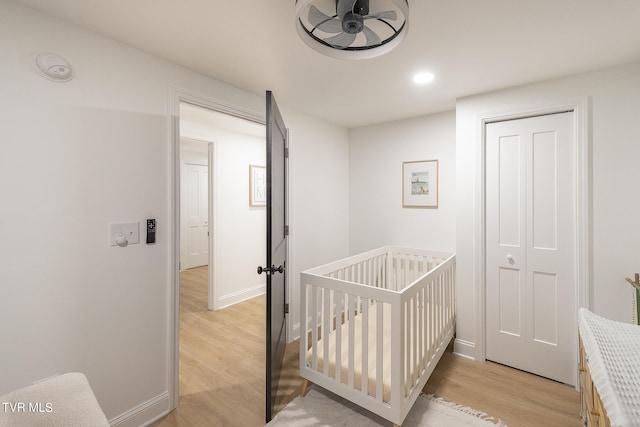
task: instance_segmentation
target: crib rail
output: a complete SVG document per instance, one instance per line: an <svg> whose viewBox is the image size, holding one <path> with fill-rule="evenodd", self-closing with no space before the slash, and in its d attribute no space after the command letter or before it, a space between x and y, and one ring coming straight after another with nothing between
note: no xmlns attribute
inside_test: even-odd
<svg viewBox="0 0 640 427"><path fill-rule="evenodd" d="M396 332L401 335L399 346L402 351L400 357L402 361L401 373L403 379L397 387L404 387L404 393L403 398L410 394L413 388L422 389L449 341L452 337L455 324L455 255L440 264L432 270L418 283L414 283L402 293L400 313L402 332L399 328Z"/></svg>
<svg viewBox="0 0 640 427"><path fill-rule="evenodd" d="M450 253L386 246L314 268L307 270L303 274L322 276L358 284L397 291L401 290L452 256Z"/></svg>
<svg viewBox="0 0 640 427"><path fill-rule="evenodd" d="M333 391L386 418L400 424L428 378L453 334L455 323L455 255L439 252L391 247L386 247L351 257L301 273L301 337L300 368L302 376L323 387Z"/></svg>

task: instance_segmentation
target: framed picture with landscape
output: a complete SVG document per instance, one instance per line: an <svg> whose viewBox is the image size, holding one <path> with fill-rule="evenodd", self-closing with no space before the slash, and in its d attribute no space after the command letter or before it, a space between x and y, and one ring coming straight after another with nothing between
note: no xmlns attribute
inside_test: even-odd
<svg viewBox="0 0 640 427"><path fill-rule="evenodd" d="M417 161L403 162L402 181L403 208L438 208L438 160L425 160L423 161Z"/></svg>

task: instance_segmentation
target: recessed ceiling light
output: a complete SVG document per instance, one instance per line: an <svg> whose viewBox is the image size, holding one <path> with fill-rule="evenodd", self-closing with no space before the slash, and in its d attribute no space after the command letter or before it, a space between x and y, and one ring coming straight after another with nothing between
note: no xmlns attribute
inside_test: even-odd
<svg viewBox="0 0 640 427"><path fill-rule="evenodd" d="M420 72L422 73L418 73L413 76L413 82L416 84L425 84L429 83L433 81L435 77L432 73L428 72Z"/></svg>

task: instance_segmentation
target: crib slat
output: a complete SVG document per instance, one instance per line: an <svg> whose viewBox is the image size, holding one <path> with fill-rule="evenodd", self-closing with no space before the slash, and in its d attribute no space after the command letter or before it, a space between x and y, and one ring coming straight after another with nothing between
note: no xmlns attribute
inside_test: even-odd
<svg viewBox="0 0 640 427"><path fill-rule="evenodd" d="M388 277L387 279L388 283L387 285L387 289L394 290L395 290L396 275L395 262L394 256L390 253L387 262Z"/></svg>
<svg viewBox="0 0 640 427"><path fill-rule="evenodd" d="M415 384L418 374L418 343L419 337L418 332L418 315L417 296L412 299L412 315L411 313L412 323L413 335L411 351L412 355L411 366L411 385Z"/></svg>
<svg viewBox="0 0 640 427"><path fill-rule="evenodd" d="M405 260L404 269L405 273L404 281L402 289L411 281L411 256L407 254L404 254L404 262Z"/></svg>
<svg viewBox="0 0 640 427"><path fill-rule="evenodd" d="M449 306L448 302L449 298L449 292L447 276L447 271L444 271L441 276L442 276L443 296L443 309L444 313L443 318L445 325L448 324L449 318Z"/></svg>
<svg viewBox="0 0 640 427"><path fill-rule="evenodd" d="M452 284L451 286L452 281L451 277L452 273L450 269L449 268L446 272L447 286L448 292L449 290L447 302L448 310L448 324L451 320L452 316L451 303L452 298L453 300L452 289Z"/></svg>
<svg viewBox="0 0 640 427"><path fill-rule="evenodd" d="M448 271L447 269L447 286L449 290L449 297L448 301L449 311L449 323L453 317L452 302L454 298L453 291L453 285L452 272L450 268Z"/></svg>
<svg viewBox="0 0 640 427"><path fill-rule="evenodd" d="M409 300L407 310L406 312L409 320L407 330L406 341L409 342L405 345L406 361L405 366L408 373L405 385L405 394L414 382L415 365L414 367L415 359L415 344L417 340L417 335L414 321L416 311L415 310L415 299L413 298Z"/></svg>
<svg viewBox="0 0 640 427"><path fill-rule="evenodd" d="M425 359L425 347L424 343L425 333L424 322L426 307L424 299L424 289L421 289L418 294L419 302L419 316L418 320L419 328L419 335L418 333L419 341L419 369L422 371L425 367L426 360Z"/></svg>
<svg viewBox="0 0 640 427"><path fill-rule="evenodd" d="M404 396L406 394L406 390L410 381L409 376L410 378L411 365L410 367L411 354L410 347L412 338L411 325L411 314L410 301L406 301L408 302L402 304L405 314L402 320L404 324L403 324L401 328L405 333L404 340L404 354L405 360L403 364L404 369L403 373L402 371L404 388L402 392Z"/></svg>
<svg viewBox="0 0 640 427"><path fill-rule="evenodd" d="M428 299L428 288L423 288L421 291L421 302L422 306L421 311L421 319L420 317L421 329L421 367L424 368L428 360L429 338L428 340L429 332L429 313L430 307Z"/></svg>
<svg viewBox="0 0 640 427"><path fill-rule="evenodd" d="M369 306L370 302L368 298L364 298L361 315L362 315L362 347L361 352L362 356L361 379L361 391L366 394L368 393L368 381L369 377L368 368L368 334L369 312Z"/></svg>
<svg viewBox="0 0 640 427"><path fill-rule="evenodd" d="M330 320L331 316L330 303L330 294L329 289L323 289L323 298L322 317L323 315L322 331L321 335L323 340L323 372L325 376L329 375L329 360L330 328Z"/></svg>
<svg viewBox="0 0 640 427"><path fill-rule="evenodd" d="M401 290L402 289L410 282L411 273L410 272L410 257L406 254L403 255L404 263L404 279Z"/></svg>
<svg viewBox="0 0 640 427"><path fill-rule="evenodd" d="M434 294L433 281L431 281L428 288L429 302L429 308L428 331L428 348L429 346L428 357L429 361L432 358L433 354L434 340L435 318L435 310L436 308L434 298Z"/></svg>
<svg viewBox="0 0 640 427"><path fill-rule="evenodd" d="M371 284L370 283L369 264L368 262L364 262L362 265L362 277L363 283Z"/></svg>
<svg viewBox="0 0 640 427"><path fill-rule="evenodd" d="M437 281L438 279L438 289L440 293L440 323L441 324L437 325L441 327L437 330L442 334L442 329L444 328L445 322L445 312L444 289L444 282L442 279L442 275L439 275Z"/></svg>
<svg viewBox="0 0 640 427"><path fill-rule="evenodd" d="M373 284L376 287L378 287L376 283L375 282L375 258L368 261L368 265L369 283Z"/></svg>
<svg viewBox="0 0 640 427"><path fill-rule="evenodd" d="M455 310L455 280L456 282L455 275L455 265L453 262L449 269L449 285L451 293L450 304L450 316L453 322L455 322L455 318L456 314Z"/></svg>
<svg viewBox="0 0 640 427"><path fill-rule="evenodd" d="M383 355L382 349L384 348L383 335L384 335L383 330L384 321L383 314L383 303L378 302L376 306L376 373L375 377L376 387L376 399L381 402L383 401Z"/></svg>
<svg viewBox="0 0 640 427"><path fill-rule="evenodd" d="M442 320L443 307L442 304L442 295L441 282L440 277L436 277L435 280L436 285L435 290L436 288L437 311L436 330L439 333L436 336L436 343L439 336Z"/></svg>
<svg viewBox="0 0 640 427"><path fill-rule="evenodd" d="M318 330L318 316L319 312L317 302L320 289L316 287L311 286L311 298L312 298L310 311L312 315L311 317L312 335L312 367L314 371L317 371L317 357Z"/></svg>
<svg viewBox="0 0 640 427"><path fill-rule="evenodd" d="M399 261L395 254L392 257L392 263L391 268L393 280L393 283L391 289L393 290L397 290L398 288L398 284L400 271L399 268Z"/></svg>
<svg viewBox="0 0 640 427"><path fill-rule="evenodd" d="M411 256L411 277L410 282L411 282L415 281L418 276L419 266L419 256L415 254L409 256Z"/></svg>
<svg viewBox="0 0 640 427"><path fill-rule="evenodd" d="M434 285L434 343L437 342L439 324L440 320L441 312L441 308L440 291L439 286L438 277L435 277L433 287Z"/></svg>
<svg viewBox="0 0 640 427"><path fill-rule="evenodd" d="M353 389L354 386L355 366L355 320L355 295L348 295L349 301L349 331L348 350L349 354L348 369L348 386Z"/></svg>
<svg viewBox="0 0 640 427"><path fill-rule="evenodd" d="M410 347L412 338L411 323L411 313L410 301L406 301L408 302L402 304L405 314L402 320L404 324L403 324L401 328L405 333L404 340L404 349L405 363L403 363L404 369L402 373L403 377L403 384L405 385L405 389L402 391L404 395L409 382L410 370L411 369L410 364L411 354Z"/></svg>
<svg viewBox="0 0 640 427"><path fill-rule="evenodd" d="M342 363L341 359L342 351L341 347L342 343L342 311L341 302L343 294L337 291L334 294L334 301L335 313L334 317L335 325L336 336L335 357L335 377L336 381L341 382Z"/></svg>
<svg viewBox="0 0 640 427"><path fill-rule="evenodd" d="M388 261L390 257L389 254L383 254L382 257L382 270L384 286L385 289L390 289L390 281L389 276L390 272L389 267L389 263Z"/></svg>

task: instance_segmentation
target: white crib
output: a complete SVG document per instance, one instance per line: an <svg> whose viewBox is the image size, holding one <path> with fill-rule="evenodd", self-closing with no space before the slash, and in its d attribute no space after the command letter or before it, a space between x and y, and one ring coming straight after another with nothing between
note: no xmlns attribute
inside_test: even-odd
<svg viewBox="0 0 640 427"><path fill-rule="evenodd" d="M301 277L301 311L300 374L305 379L302 395L305 393L309 381L343 397L399 426L404 420L454 334L455 328L455 254L387 246L302 272Z"/></svg>

